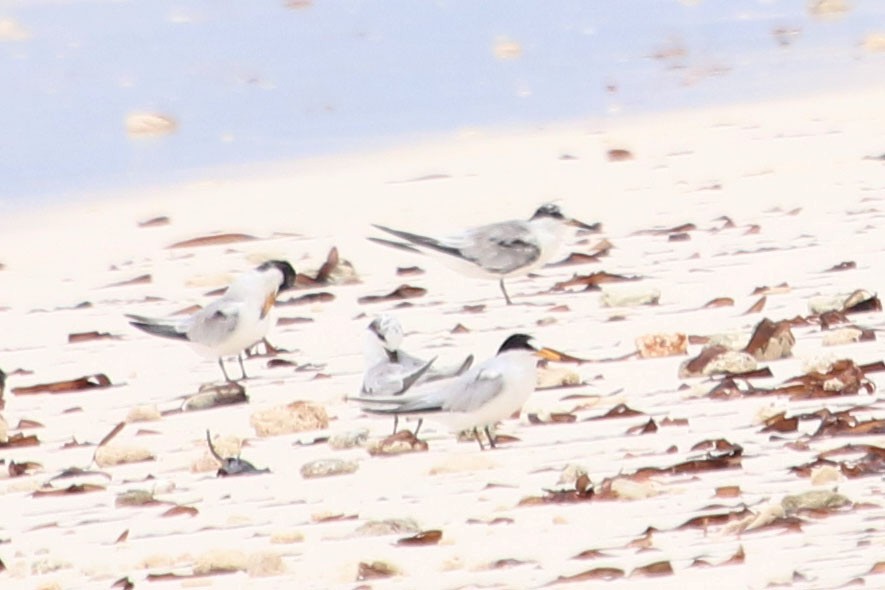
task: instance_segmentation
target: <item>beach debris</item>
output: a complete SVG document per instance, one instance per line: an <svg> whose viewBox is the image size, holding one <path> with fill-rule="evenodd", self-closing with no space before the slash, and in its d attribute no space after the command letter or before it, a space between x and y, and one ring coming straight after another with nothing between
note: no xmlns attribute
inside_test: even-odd
<svg viewBox="0 0 885 590"><path fill-rule="evenodd" d="M261 437L289 434L306 431L324 429L328 428L329 418L324 406L309 401L296 401L283 406L279 406L253 413L250 419L250 423L255 430L257 435Z"/></svg>
<svg viewBox="0 0 885 590"><path fill-rule="evenodd" d="M577 416L571 413L565 412L551 412L547 413L525 413L526 420L529 424L536 425L563 423L572 423L577 421Z"/></svg>
<svg viewBox="0 0 885 590"><path fill-rule="evenodd" d="M122 577L115 581L111 586L111 588L118 588L122 590L135 590L135 585L129 577Z"/></svg>
<svg viewBox="0 0 885 590"><path fill-rule="evenodd" d="M100 373L69 380L12 388L12 393L16 395L29 395L43 393L48 393L53 394L86 391L87 390L108 388L112 385L110 380L105 374Z"/></svg>
<svg viewBox="0 0 885 590"><path fill-rule="evenodd" d="M405 284L404 283L386 295L371 295L359 297L357 301L361 304L366 304L393 301L398 301L406 299L421 297L426 294L426 289Z"/></svg>
<svg viewBox="0 0 885 590"><path fill-rule="evenodd" d="M429 448L426 442L419 439L409 430L401 430L396 433L380 440L374 440L370 442L367 448L369 454L373 456L386 455L396 455L417 452L425 452Z"/></svg>
<svg viewBox="0 0 885 590"><path fill-rule="evenodd" d="M756 360L750 355L744 352L733 351L722 345L717 344L704 348L699 355L682 363L679 368L678 374L680 378L687 378L720 374L739 374L756 370L757 366Z"/></svg>
<svg viewBox="0 0 885 590"><path fill-rule="evenodd" d="M336 284L351 284L359 282L352 264L345 260L340 259L337 247L332 247L329 252L325 261L315 275L312 277L305 273L301 272L296 277L296 286L300 288L311 288L323 285Z"/></svg>
<svg viewBox="0 0 885 590"><path fill-rule="evenodd" d="M582 383L581 376L573 370L562 367L552 367L548 365L538 367L536 375L536 389L548 389L581 385Z"/></svg>
<svg viewBox="0 0 885 590"><path fill-rule="evenodd" d="M673 569L671 563L668 561L659 561L643 566L636 567L631 573L629 577L656 577L668 575L673 575Z"/></svg>
<svg viewBox="0 0 885 590"><path fill-rule="evenodd" d="M144 405L140 406L135 406L130 409L125 419L125 422L130 423L145 422L158 421L162 419L162 415L157 406L155 405Z"/></svg>
<svg viewBox="0 0 885 590"><path fill-rule="evenodd" d="M143 274L137 276L133 278L108 284L102 288L109 288L127 286L137 285L148 284L152 283L152 276L149 274Z"/></svg>
<svg viewBox="0 0 885 590"><path fill-rule="evenodd" d="M198 237L176 242L168 246L167 249L173 249L210 246L224 245L258 240L259 238L248 234L240 233L221 233Z"/></svg>
<svg viewBox="0 0 885 590"><path fill-rule="evenodd" d="M369 440L370 432L368 428L361 428L359 429L336 433L329 438L328 443L331 448L337 450L343 450L361 447L365 447Z"/></svg>
<svg viewBox="0 0 885 590"><path fill-rule="evenodd" d="M876 340L876 334L871 330L865 329L855 326L850 326L826 332L823 336L822 343L825 346L837 346L859 342Z"/></svg>
<svg viewBox="0 0 885 590"><path fill-rule="evenodd" d="M645 305L657 305L661 296L661 292L657 287L651 286L636 286L610 285L606 284L602 289L602 293L601 302L603 306L610 307L635 307Z"/></svg>
<svg viewBox="0 0 885 590"><path fill-rule="evenodd" d="M68 343L76 343L100 340L119 340L121 336L113 335L106 332L90 331L89 332L71 333L68 336Z"/></svg>
<svg viewBox="0 0 885 590"><path fill-rule="evenodd" d="M825 272L836 272L856 269L858 267L854 261L843 261L824 271Z"/></svg>
<svg viewBox="0 0 885 590"><path fill-rule="evenodd" d="M357 471L358 467L358 462L334 458L330 459L319 459L303 464L300 469L301 476L306 479L327 477L339 475L351 474Z"/></svg>
<svg viewBox="0 0 885 590"><path fill-rule="evenodd" d="M560 576L550 584L567 583L589 581L593 580L610 581L625 577L624 570L613 567L598 567L576 574L568 576Z"/></svg>
<svg viewBox="0 0 885 590"><path fill-rule="evenodd" d="M793 399L802 399L823 398L858 394L862 392L871 393L875 392L875 384L866 377L867 373L885 371L885 363L879 362L866 365L858 365L848 358L833 362L825 371L812 370L805 374L788 379L781 386L769 389L747 385L744 389L740 388L733 377L720 381L707 395L716 399L727 399L739 396L777 395L788 395Z"/></svg>
<svg viewBox="0 0 885 590"><path fill-rule="evenodd" d="M270 469L265 468L259 469L249 462L239 457L222 457L217 451L214 445L208 428L206 432L207 445L210 453L220 465L216 476L221 477L259 474L266 473L270 473Z"/></svg>
<svg viewBox="0 0 885 590"><path fill-rule="evenodd" d="M399 573L395 567L385 562L379 561L371 562L359 562L356 581L362 581L374 579L381 579L391 577Z"/></svg>
<svg viewBox="0 0 885 590"><path fill-rule="evenodd" d="M249 402L245 388L237 382L227 382L218 384L204 384L199 387L198 393L186 397L182 403L180 409L174 411L196 411ZM164 412L165 415L173 412Z"/></svg>
<svg viewBox="0 0 885 590"><path fill-rule="evenodd" d="M718 297L709 301L701 307L704 309L734 306L735 302L734 298L728 297Z"/></svg>
<svg viewBox="0 0 885 590"><path fill-rule="evenodd" d="M658 333L654 334L647 334L637 337L635 341L636 346L641 358L656 358L661 357L683 355L687 354L688 344L688 338L686 334L682 333Z"/></svg>
<svg viewBox="0 0 885 590"><path fill-rule="evenodd" d="M134 490L128 490L117 494L115 500L115 507L122 507L126 506L130 507L153 506L161 503L154 497L153 492L146 490L136 489Z"/></svg>
<svg viewBox="0 0 885 590"><path fill-rule="evenodd" d="M284 300L278 300L276 303L277 306L306 305L311 305L317 303L322 303L331 301L335 299L335 296L331 293L323 291L321 292L308 293L300 296L294 297Z"/></svg>
<svg viewBox="0 0 885 590"><path fill-rule="evenodd" d="M584 287L583 291L597 291L601 290L603 284L621 282L638 281L642 277L634 276L627 276L614 274L603 271L599 271L586 275L580 275L576 274L570 279L555 284L550 291L560 291L565 290L571 287L580 286Z"/></svg>
<svg viewBox="0 0 885 590"><path fill-rule="evenodd" d="M165 518L179 516L187 516L192 517L199 514L199 510L191 506L179 505L174 505L159 515Z"/></svg>
<svg viewBox="0 0 885 590"><path fill-rule="evenodd" d="M96 492L106 490L105 486L93 484L72 484L64 488L48 488L44 487L34 491L31 496L35 498L41 497L70 495L75 495Z"/></svg>
<svg viewBox="0 0 885 590"><path fill-rule="evenodd" d="M279 317L276 321L276 326L285 326L312 323L316 320L306 317L297 317Z"/></svg>
<svg viewBox="0 0 885 590"><path fill-rule="evenodd" d="M425 271L419 267L415 266L409 267L397 267L395 272L396 276L416 276L421 275L425 273Z"/></svg>
<svg viewBox="0 0 885 590"><path fill-rule="evenodd" d="M170 134L176 131L178 127L178 123L172 116L158 113L142 112L134 112L127 115L125 119L125 128L128 135L133 138L137 138L156 137Z"/></svg>
<svg viewBox="0 0 885 590"><path fill-rule="evenodd" d="M795 343L795 338L791 330L791 325L789 321L774 322L765 317L757 325L744 351L753 356L757 361L771 361L791 356L792 347Z"/></svg>
<svg viewBox="0 0 885 590"><path fill-rule="evenodd" d="M96 451L93 459L96 465L103 468L118 465L149 461L153 461L155 458L154 454L147 449L133 446L113 445L101 445Z"/></svg>
<svg viewBox="0 0 885 590"><path fill-rule="evenodd" d="M614 246L609 240L602 239L587 252L572 252L565 258L557 262L549 263L545 266L552 268L582 264L593 263L598 263L602 257L608 256L611 250ZM590 227L601 226L601 224L597 223Z"/></svg>
<svg viewBox="0 0 885 590"><path fill-rule="evenodd" d="M421 530L417 522L409 518L390 518L382 520L371 520L364 523L355 530L353 534L358 537L365 536L383 536L396 534L417 533Z"/></svg>
<svg viewBox="0 0 885 590"><path fill-rule="evenodd" d="M842 446L819 453L816 460L790 469L794 473L802 477L810 477L813 483L825 483L833 477L822 475L822 470L827 469L849 479L863 477L885 473L885 448L879 446L867 444L847 444ZM839 460L835 459L848 454L849 459Z"/></svg>
<svg viewBox="0 0 885 590"><path fill-rule="evenodd" d="M32 474L37 472L42 471L42 466L40 463L29 461L17 462L13 460L10 460L8 467L9 476L13 478Z"/></svg>
<svg viewBox="0 0 885 590"><path fill-rule="evenodd" d="M609 162L619 162L628 161L634 159L634 156L632 152L626 149L620 148L614 148L607 150L606 155Z"/></svg>
<svg viewBox="0 0 885 590"><path fill-rule="evenodd" d="M168 216L157 216L137 223L137 227L144 228L158 227L168 225L172 222Z"/></svg>
<svg viewBox="0 0 885 590"><path fill-rule="evenodd" d="M749 308L745 311L743 315L748 315L761 312L764 308L767 302L767 296L763 295Z"/></svg>
<svg viewBox="0 0 885 590"><path fill-rule="evenodd" d="M397 540L396 544L400 546L415 546L434 545L438 544L441 539L443 534L441 530L425 530L427 531L422 531L412 536L401 538Z"/></svg>
<svg viewBox="0 0 885 590"><path fill-rule="evenodd" d="M225 548L214 548L197 555L192 563L192 576L183 576L172 574L165 574L176 576L172 579L222 574L242 571L253 577L279 575L286 572L284 563L279 555L273 552L261 551L250 554L240 550Z"/></svg>
<svg viewBox="0 0 885 590"><path fill-rule="evenodd" d="M504 61L514 60L522 56L522 45L518 42L506 37L497 37L493 45L493 54L496 59Z"/></svg>
<svg viewBox="0 0 885 590"><path fill-rule="evenodd" d="M881 302L877 296L861 289L855 291L844 300L841 311L846 314L857 313L878 312L882 311L882 306Z"/></svg>

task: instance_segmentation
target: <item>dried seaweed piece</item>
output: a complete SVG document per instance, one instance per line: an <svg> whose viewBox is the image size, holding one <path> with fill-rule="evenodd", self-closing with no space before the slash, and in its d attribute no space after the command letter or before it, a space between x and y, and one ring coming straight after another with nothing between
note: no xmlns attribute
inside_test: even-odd
<svg viewBox="0 0 885 590"><path fill-rule="evenodd" d="M613 580L623 578L625 574L623 570L612 567L599 567L569 576L560 576L550 584L568 583L571 582L581 582L591 580Z"/></svg>
<svg viewBox="0 0 885 590"><path fill-rule="evenodd" d="M669 561L661 561L635 568L630 575L632 577L636 576L655 577L674 574L673 569Z"/></svg>
<svg viewBox="0 0 885 590"><path fill-rule="evenodd" d="M656 433L658 429L658 427L654 420L651 417L646 423L628 428L626 432L627 435Z"/></svg>
<svg viewBox="0 0 885 590"><path fill-rule="evenodd" d="M104 374L95 374L75 379L23 387L12 388L12 393L16 395L28 395L42 393L49 393L53 394L83 391L93 389L103 389L111 386L111 380Z"/></svg>
<svg viewBox="0 0 885 590"><path fill-rule="evenodd" d="M415 266L409 267L398 267L396 270L396 276L415 276L424 274L425 271L419 267Z"/></svg>
<svg viewBox="0 0 885 590"><path fill-rule="evenodd" d="M371 295L358 298L358 303L363 304L367 304L392 301L397 301L424 296L426 293L426 289L405 284L398 287L386 295Z"/></svg>
<svg viewBox="0 0 885 590"><path fill-rule="evenodd" d="M427 443L417 438L414 433L409 430L400 430L400 431L379 441L373 441L367 449L370 455L376 456L381 455L397 455L405 453L420 452L425 452L429 448Z"/></svg>
<svg viewBox="0 0 885 590"><path fill-rule="evenodd" d="M517 505L522 506L540 505L544 504L571 503L588 501L596 497L592 483L586 474L581 474L575 481L574 489L544 490L545 496L532 496L524 498Z"/></svg>
<svg viewBox="0 0 885 590"><path fill-rule="evenodd" d="M7 437L7 441L0 442L0 448L13 448L33 446L39 445L39 438L35 435L25 435L21 433L16 433Z"/></svg>
<svg viewBox="0 0 885 590"><path fill-rule="evenodd" d="M281 317L277 319L276 324L278 326L284 326L300 324L308 323L312 323L316 321L311 318L303 317Z"/></svg>
<svg viewBox="0 0 885 590"><path fill-rule="evenodd" d="M574 414L568 413L558 413L554 412L549 414L547 420L542 419L537 413L528 413L526 416L530 424L540 425L541 424L568 423L576 422L577 418Z"/></svg>
<svg viewBox="0 0 885 590"><path fill-rule="evenodd" d="M843 312L835 310L832 310L821 313L818 319L820 323L822 330L829 330L831 326L840 324L849 323L850 320L847 317Z"/></svg>
<svg viewBox="0 0 885 590"><path fill-rule="evenodd" d="M799 419L795 416L790 418L785 418L785 411L769 418L764 421L764 427L760 432L778 432L782 433L791 432L795 432L798 428Z"/></svg>
<svg viewBox="0 0 885 590"><path fill-rule="evenodd" d="M825 272L835 272L840 271L851 270L856 269L857 265L854 261L843 261L826 270Z"/></svg>
<svg viewBox="0 0 885 590"><path fill-rule="evenodd" d="M190 506L176 505L163 512L160 516L163 517L171 517L183 515L189 516L193 517L200 513L196 508Z"/></svg>
<svg viewBox="0 0 885 590"><path fill-rule="evenodd" d="M757 287L753 290L752 295L766 295L781 294L789 292L791 289L787 282L783 282L773 287L765 286Z"/></svg>
<svg viewBox="0 0 885 590"><path fill-rule="evenodd" d="M9 476L13 478L25 475L29 475L42 469L42 465L36 462L26 461L18 463L11 459L8 468Z"/></svg>
<svg viewBox="0 0 885 590"><path fill-rule="evenodd" d="M767 300L767 296L763 296L758 300L749 308L744 312L744 315L749 315L749 314L761 312L765 305Z"/></svg>
<svg viewBox="0 0 885 590"><path fill-rule="evenodd" d="M136 285L143 284L148 284L152 282L152 276L149 274L144 274L133 278L121 281L108 284L102 288L108 288L115 287Z"/></svg>
<svg viewBox="0 0 885 590"><path fill-rule="evenodd" d="M691 451L716 451L728 454L741 454L743 449L739 444L732 443L725 439L722 438L718 439L709 439L701 441L691 447Z"/></svg>
<svg viewBox="0 0 885 590"><path fill-rule="evenodd" d="M245 388L237 382L227 382L220 384L209 384L201 386L199 392L184 398L180 408L162 412L163 416L184 411L196 411L249 402Z"/></svg>
<svg viewBox="0 0 885 590"><path fill-rule="evenodd" d="M568 266L600 262L598 255L573 252L571 252L567 257L559 261L545 265L554 268Z"/></svg>
<svg viewBox="0 0 885 590"><path fill-rule="evenodd" d="M589 418L585 421L602 420L602 419L617 418L644 415L644 413L633 409L622 403L613 407L603 415Z"/></svg>
<svg viewBox="0 0 885 590"><path fill-rule="evenodd" d="M32 493L32 497L37 497L54 496L80 494L106 490L107 489L103 486L92 484L72 484L66 488L58 489L38 489Z"/></svg>
<svg viewBox="0 0 885 590"><path fill-rule="evenodd" d="M634 158L633 154L629 150L618 148L614 148L607 151L607 157L610 162L619 162L631 160Z"/></svg>
<svg viewBox="0 0 885 590"><path fill-rule="evenodd" d="M259 238L251 235L240 233L222 233L194 238L174 243L166 248L170 249L194 247L221 245L249 241L254 241Z"/></svg>
<svg viewBox="0 0 885 590"><path fill-rule="evenodd" d="M641 230L634 232L634 235L668 235L678 233L683 233L696 230L697 228L695 224L691 223L684 223L673 227L665 228L654 228L645 230Z"/></svg>
<svg viewBox="0 0 885 590"><path fill-rule="evenodd" d="M75 343L99 340L117 340L121 338L119 336L104 332L90 331L91 332L72 333L68 335L68 343Z"/></svg>
<svg viewBox="0 0 885 590"><path fill-rule="evenodd" d="M775 360L791 356L792 347L795 343L795 338L791 330L790 322L786 321L774 322L764 317L757 325L751 338L744 350L758 360Z"/></svg>
<svg viewBox="0 0 885 590"><path fill-rule="evenodd" d="M642 279L638 276L627 276L614 274L603 271L592 273L588 275L579 275L575 274L571 279L554 284L551 291L561 291L573 286L584 286L583 291L597 291L601 289L600 285L610 283L637 281Z"/></svg>
<svg viewBox="0 0 885 590"><path fill-rule="evenodd" d="M736 303L732 297L718 297L709 301L701 307L704 308L714 308L732 306Z"/></svg>
<svg viewBox="0 0 885 590"><path fill-rule="evenodd" d="M159 216L143 221L137 223L138 227L143 228L155 227L167 225L171 223L170 217L164 216Z"/></svg>
<svg viewBox="0 0 885 590"><path fill-rule="evenodd" d="M842 312L846 314L858 313L877 312L882 311L882 305L880 300L875 294L865 298L866 293L862 291L856 291L847 298L843 305Z"/></svg>
<svg viewBox="0 0 885 590"><path fill-rule="evenodd" d="M426 531L422 531L412 536L398 539L396 545L409 546L435 545L442 539L442 530L428 530Z"/></svg>
<svg viewBox="0 0 885 590"><path fill-rule="evenodd" d="M277 306L298 305L312 304L322 302L328 302L334 300L335 296L331 293L327 292L318 292L314 293L309 293L296 297L292 297L283 301L278 300L276 303Z"/></svg>

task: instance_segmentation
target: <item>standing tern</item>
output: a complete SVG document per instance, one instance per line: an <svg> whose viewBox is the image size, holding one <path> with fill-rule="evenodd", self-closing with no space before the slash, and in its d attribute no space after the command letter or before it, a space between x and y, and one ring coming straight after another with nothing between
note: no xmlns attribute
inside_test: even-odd
<svg viewBox="0 0 885 590"><path fill-rule="evenodd" d="M560 355L551 349L544 348L538 349L532 343L532 337L525 334L513 334L505 340L494 357L472 368L456 378L439 384L420 387L404 396L383 398L361 397L354 400L378 404L375 408L368 408L369 413L424 417L441 422L455 431L473 430L481 449L485 449L478 430L483 429L492 449L496 446L489 427L519 411L535 388L538 357L560 361Z"/></svg>
<svg viewBox="0 0 885 590"><path fill-rule="evenodd" d="M147 333L161 337L186 341L201 355L211 358L216 358L226 381L231 382L223 362L223 357L236 355L242 372L242 378L246 378L242 355L243 351L264 338L270 326L270 311L279 292L294 287L296 274L289 262L278 260L271 260L240 276L230 285L222 296L197 312L182 318L153 318L130 314L126 314L133 326Z"/></svg>
<svg viewBox="0 0 885 590"><path fill-rule="evenodd" d="M361 388L360 395L371 397L400 396L416 384L425 383L458 376L468 369L473 361L473 355L468 355L459 366L441 369L432 366L436 358L426 361L402 351L403 329L397 317L387 314L381 314L370 323L366 332L364 352L366 367ZM398 426L398 417L394 416L394 435ZM416 436L423 421L420 419L415 431Z"/></svg>
<svg viewBox="0 0 885 590"><path fill-rule="evenodd" d="M558 250L568 226L591 230L597 230L599 225L589 225L572 218L567 218L555 204L545 204L538 208L529 220L515 220L495 223L469 228L460 234L438 239L374 224L374 227L407 241L412 245L435 254L442 254L442 260L463 274L474 277L498 280L507 304L512 303L504 285L504 279L516 276L523 276L545 264ZM402 244L375 239L379 242L400 247L409 247Z"/></svg>

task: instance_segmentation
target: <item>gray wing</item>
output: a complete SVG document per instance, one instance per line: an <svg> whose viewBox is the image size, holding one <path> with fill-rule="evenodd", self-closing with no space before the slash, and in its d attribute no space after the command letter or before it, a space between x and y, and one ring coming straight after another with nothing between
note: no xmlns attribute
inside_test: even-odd
<svg viewBox="0 0 885 590"><path fill-rule="evenodd" d="M509 221L482 226L468 230L462 238L458 247L462 257L471 261L489 271L504 274L517 270L536 261L539 257L541 252L540 246L526 223L522 221ZM450 244L455 245L454 241Z"/></svg>
<svg viewBox="0 0 885 590"><path fill-rule="evenodd" d="M239 321L240 311L240 305L221 299L208 305L190 317L190 325L187 330L188 340L208 346L213 346L223 341L235 330Z"/></svg>
<svg viewBox="0 0 885 590"><path fill-rule="evenodd" d="M504 383L503 376L497 371L489 369L482 369L472 380L458 379L462 388L458 390L453 390L442 404L442 410L454 412L468 412L478 409L500 394L503 389Z"/></svg>
<svg viewBox="0 0 885 590"><path fill-rule="evenodd" d="M429 361L420 365L403 365L398 363L382 362L369 369L365 374L361 390L361 395L380 396L400 396L412 387L417 381L421 379L437 358L435 357Z"/></svg>

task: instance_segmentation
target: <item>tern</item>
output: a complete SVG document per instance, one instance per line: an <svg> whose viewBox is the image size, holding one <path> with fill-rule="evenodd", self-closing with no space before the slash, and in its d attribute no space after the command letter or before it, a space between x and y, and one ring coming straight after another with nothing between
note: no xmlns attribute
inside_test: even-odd
<svg viewBox="0 0 885 590"><path fill-rule="evenodd" d="M379 405L367 410L371 413L428 418L444 424L457 432L472 430L481 448L484 449L479 430L483 430L492 449L496 446L490 427L520 410L536 387L537 359L560 360L561 356L551 349L534 347L532 336L519 333L510 336L505 340L494 357L470 369L458 377L442 383L423 386L404 396L380 398L362 397L353 399Z"/></svg>
<svg viewBox="0 0 885 590"><path fill-rule="evenodd" d="M555 204L545 204L538 208L530 219L500 222L470 228L459 234L438 239L374 224L376 228L407 241L411 246L374 238L372 240L388 245L420 250L443 255L441 259L461 273L472 277L498 280L507 304L513 304L503 283L506 278L525 275L542 266L556 253L569 226L595 231L599 229L599 224L589 225L575 219L566 217Z"/></svg>
<svg viewBox="0 0 885 590"><path fill-rule="evenodd" d="M126 315L134 327L153 335L188 342L201 355L211 358L216 358L226 381L232 382L224 366L223 357L236 355L240 365L243 380L246 376L242 356L243 351L264 338L270 326L270 311L274 304L278 293L294 287L296 274L289 262L278 260L271 260L238 277L217 300L189 316L177 318L153 318L131 314Z"/></svg>
<svg viewBox="0 0 885 590"><path fill-rule="evenodd" d="M473 361L473 355L468 355L459 366L448 368L431 367L437 357L426 361L402 351L403 331L402 325L396 317L388 314L381 314L368 325L365 338L364 357L367 365L359 395L381 397L402 395L414 385L458 376L468 369ZM394 416L394 435L398 426L398 417ZM422 424L420 420L415 431L416 435Z"/></svg>

